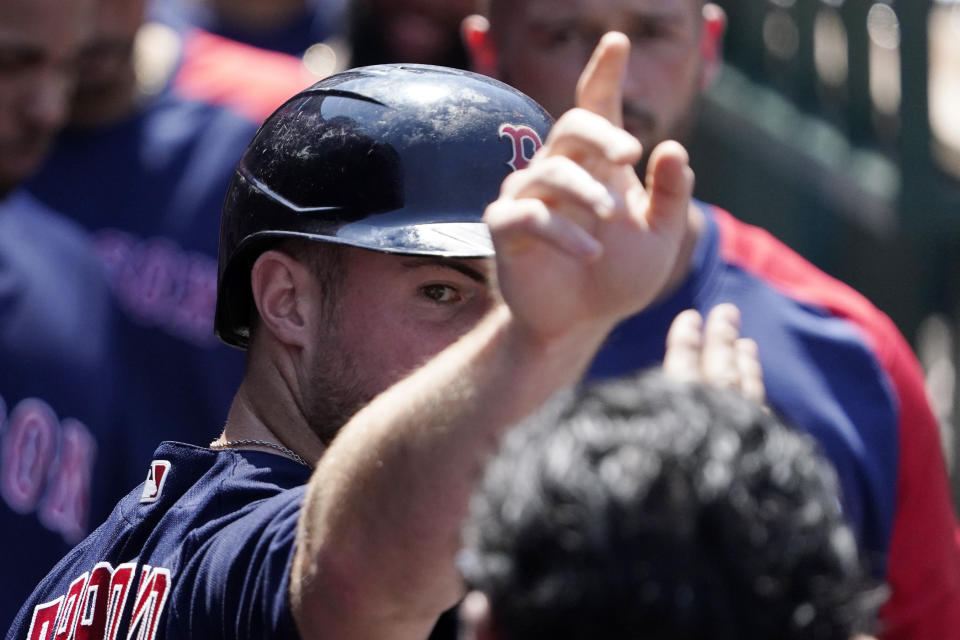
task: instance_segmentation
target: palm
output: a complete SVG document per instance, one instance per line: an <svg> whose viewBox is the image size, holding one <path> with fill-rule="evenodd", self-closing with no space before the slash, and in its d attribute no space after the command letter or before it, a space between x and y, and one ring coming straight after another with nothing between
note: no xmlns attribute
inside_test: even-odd
<svg viewBox="0 0 960 640"><path fill-rule="evenodd" d="M658 224L651 224L648 207L650 202L634 175L635 185L627 189L627 207L614 218L597 224L593 234L603 247L603 254L596 261L583 261L547 242L525 242L518 250L508 246L498 250L497 261L503 295L514 316L542 335L552 336L582 323L597 320L615 321L639 310L651 302L661 289L675 263L683 233L682 215L654 219Z"/></svg>
<svg viewBox="0 0 960 640"><path fill-rule="evenodd" d="M548 339L589 324L609 329L616 321L648 305L660 291L675 264L685 228L692 178L684 149L675 143L661 143L650 155L647 191L632 170L641 153L640 142L622 130L622 104L621 87L629 53L629 42L623 34L605 34L580 78L576 107L562 116L529 166L506 179L499 198L487 210L486 217L497 248L497 265L501 291L514 317L532 331Z"/></svg>

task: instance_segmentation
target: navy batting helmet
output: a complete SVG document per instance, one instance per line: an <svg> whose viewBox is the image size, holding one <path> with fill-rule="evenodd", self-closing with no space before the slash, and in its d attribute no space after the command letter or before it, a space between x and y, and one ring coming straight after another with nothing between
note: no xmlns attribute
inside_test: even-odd
<svg viewBox="0 0 960 640"><path fill-rule="evenodd" d="M485 206L496 198L502 181L510 172L526 165L548 132L553 120L540 106L520 92L493 79L469 72L426 65L380 65L355 69L326 78L287 101L265 121L240 160L227 193L221 219L215 332L224 342L242 348L248 344L252 301L249 278L254 259L279 238L298 237L400 254L482 258L494 254L489 234L481 219Z"/></svg>

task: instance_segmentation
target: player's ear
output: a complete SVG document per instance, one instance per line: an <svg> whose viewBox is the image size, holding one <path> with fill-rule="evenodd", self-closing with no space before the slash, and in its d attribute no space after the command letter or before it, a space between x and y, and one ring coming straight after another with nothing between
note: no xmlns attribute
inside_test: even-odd
<svg viewBox="0 0 960 640"><path fill-rule="evenodd" d="M314 291L319 286L308 267L284 252L270 249L259 256L251 269L251 288L254 301L261 323L261 331L268 331L281 343L292 346L304 346L311 335L310 319L320 317L319 310L310 307L321 304L321 297Z"/></svg>
<svg viewBox="0 0 960 640"><path fill-rule="evenodd" d="M496 78L498 58L494 39L490 31L490 23L486 17L476 14L472 14L465 17L461 23L461 37L470 58L472 71Z"/></svg>
<svg viewBox="0 0 960 640"><path fill-rule="evenodd" d="M723 44L727 23L727 18L723 8L710 2L703 5L702 14L703 21L700 48L703 65L701 75L701 90L706 90L715 82L721 70L723 59Z"/></svg>

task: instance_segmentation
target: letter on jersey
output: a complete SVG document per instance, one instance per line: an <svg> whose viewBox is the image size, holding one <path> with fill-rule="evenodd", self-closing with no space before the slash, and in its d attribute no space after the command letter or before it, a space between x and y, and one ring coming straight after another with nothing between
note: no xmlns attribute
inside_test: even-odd
<svg viewBox="0 0 960 640"><path fill-rule="evenodd" d="M134 638L138 640L154 640L156 633L158 620L166 602L170 584L170 575L169 570L162 568L153 568L148 565L144 565L139 585L130 628L127 636L127 640Z"/></svg>

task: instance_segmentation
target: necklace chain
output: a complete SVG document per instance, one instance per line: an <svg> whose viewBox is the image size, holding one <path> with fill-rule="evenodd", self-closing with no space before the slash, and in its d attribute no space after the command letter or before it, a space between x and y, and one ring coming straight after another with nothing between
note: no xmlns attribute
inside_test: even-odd
<svg viewBox="0 0 960 640"><path fill-rule="evenodd" d="M252 439L240 439L210 444L210 448L217 449L224 449L242 446L256 445L270 448L275 450L305 466L311 467L301 456L292 450L279 444L268 441Z"/></svg>

